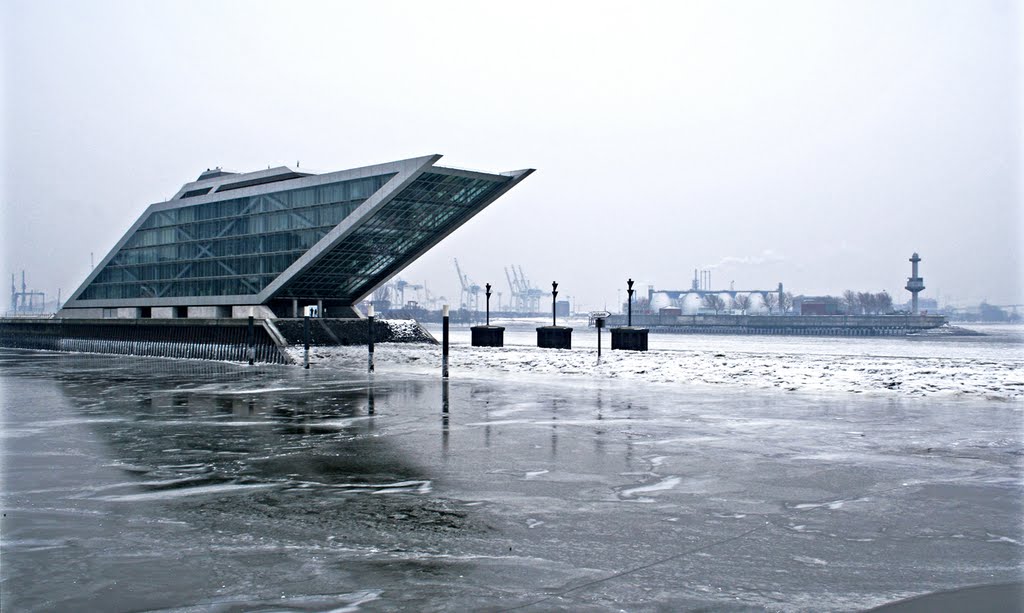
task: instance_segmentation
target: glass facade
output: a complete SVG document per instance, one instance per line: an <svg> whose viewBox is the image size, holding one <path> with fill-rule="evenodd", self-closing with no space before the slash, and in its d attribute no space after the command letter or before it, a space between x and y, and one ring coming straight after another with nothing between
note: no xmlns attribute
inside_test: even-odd
<svg viewBox="0 0 1024 613"><path fill-rule="evenodd" d="M322 298L354 303L377 284L386 280L407 262L407 258L443 236L475 213L477 207L511 179L507 177L479 178L426 172L362 224L339 245L326 254L311 268L287 284L277 296L288 298Z"/></svg>
<svg viewBox="0 0 1024 613"><path fill-rule="evenodd" d="M80 300L256 295L395 175L386 174L367 178L180 207L152 213L82 293Z"/></svg>

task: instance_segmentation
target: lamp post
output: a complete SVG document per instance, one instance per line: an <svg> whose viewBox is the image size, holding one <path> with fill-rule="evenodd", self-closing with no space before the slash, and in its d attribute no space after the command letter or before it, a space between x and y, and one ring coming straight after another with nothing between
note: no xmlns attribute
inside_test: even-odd
<svg viewBox="0 0 1024 613"><path fill-rule="evenodd" d="M557 308L558 282L552 281L552 326L537 327L538 339L538 347L565 349L571 349L571 338L572 328L565 326L557 326Z"/></svg>
<svg viewBox="0 0 1024 613"><path fill-rule="evenodd" d="M628 296L627 300L628 308L628 314L627 327L632 327L632 297L635 290L633 288L634 281L630 278L627 282L627 292Z"/></svg>
<svg viewBox="0 0 1024 613"><path fill-rule="evenodd" d="M632 325L632 300L635 290L633 289L634 281L630 278L627 282L627 326L623 327L611 328L612 338L611 348L614 350L619 349L641 351L647 351L648 347L648 334L649 330L645 328L634 328Z"/></svg>
<svg viewBox="0 0 1024 613"><path fill-rule="evenodd" d="M471 345L475 347L502 347L504 327L490 325L490 312L489 305L492 294L491 287L491 283L485 284L486 294L486 325L482 326L475 326L471 327Z"/></svg>
<svg viewBox="0 0 1024 613"><path fill-rule="evenodd" d="M492 294L491 291L491 284L487 283L485 285L486 293L485 291L486 301L486 325L488 326L490 325L489 320L489 302Z"/></svg>
<svg viewBox="0 0 1024 613"><path fill-rule="evenodd" d="M556 305L556 300L558 293L557 289L558 283L554 281L552 283L552 308L553 320L552 327L557 326L556 319L557 310Z"/></svg>

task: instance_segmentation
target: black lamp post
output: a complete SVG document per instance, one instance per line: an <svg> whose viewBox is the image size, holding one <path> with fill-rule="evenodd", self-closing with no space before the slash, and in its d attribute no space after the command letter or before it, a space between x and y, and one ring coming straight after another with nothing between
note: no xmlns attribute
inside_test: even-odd
<svg viewBox="0 0 1024 613"><path fill-rule="evenodd" d="M557 310L556 307L556 298L558 293L557 289L558 283L553 281L552 284L552 305L553 321L552 326L557 326L556 317Z"/></svg>
<svg viewBox="0 0 1024 613"><path fill-rule="evenodd" d="M627 282L627 326L623 327L612 328L612 350L618 349L642 351L647 351L648 347L648 334L649 330L646 328L634 328L632 325L632 301L635 290L633 289L634 281L630 278Z"/></svg>
<svg viewBox="0 0 1024 613"><path fill-rule="evenodd" d="M632 326L632 297L635 290L633 288L634 281L630 278L627 282L628 290L627 288L628 300L628 319L627 326L630 327Z"/></svg>
<svg viewBox="0 0 1024 613"><path fill-rule="evenodd" d="M572 328L565 326L557 326L557 310L558 282L552 281L552 326L537 327L538 341L538 347L562 349L571 349L571 338Z"/></svg>
<svg viewBox="0 0 1024 613"><path fill-rule="evenodd" d="M492 294L492 287L490 283L485 284L486 306L486 325L482 326L471 326L471 345L475 347L502 347L504 327L490 325L490 301Z"/></svg>
<svg viewBox="0 0 1024 613"><path fill-rule="evenodd" d="M489 302L492 294L491 291L491 284L487 283L485 286L486 291L485 296L486 294L486 325L489 326Z"/></svg>

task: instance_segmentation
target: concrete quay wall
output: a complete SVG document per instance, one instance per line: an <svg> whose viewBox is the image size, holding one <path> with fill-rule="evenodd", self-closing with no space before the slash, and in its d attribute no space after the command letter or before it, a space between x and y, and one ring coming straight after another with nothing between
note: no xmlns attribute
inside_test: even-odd
<svg viewBox="0 0 1024 613"><path fill-rule="evenodd" d="M948 323L946 317L931 315L900 315L782 316L760 315L684 315L668 316L641 314L634 314L632 320L634 326L648 327L652 333L697 333L832 336L899 336L939 327ZM609 326L620 325L626 321L624 316L612 316L608 322Z"/></svg>
<svg viewBox="0 0 1024 613"><path fill-rule="evenodd" d="M5 347L62 351L247 362L249 354L247 320L208 320L186 319L177 320L125 319L38 319L4 318L0 320L0 347ZM289 364L291 360L283 350L284 341L279 332L262 320L257 320L254 330L254 362Z"/></svg>
<svg viewBox="0 0 1024 613"><path fill-rule="evenodd" d="M62 351L233 361L247 361L249 353L247 319L122 319L0 318L0 347L5 347ZM292 363L284 348L304 343L304 323L302 319L254 319L254 361L266 363ZM310 318L310 344L315 346L366 345L369 339L369 326L366 320ZM431 334L415 321L400 321L374 320L374 342L401 342L438 343Z"/></svg>

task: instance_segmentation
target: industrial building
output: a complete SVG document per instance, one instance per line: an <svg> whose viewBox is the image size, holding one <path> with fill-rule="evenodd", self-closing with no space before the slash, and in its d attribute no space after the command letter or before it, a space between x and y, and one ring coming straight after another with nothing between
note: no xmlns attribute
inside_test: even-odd
<svg viewBox="0 0 1024 613"><path fill-rule="evenodd" d="M204 171L196 181L185 184L171 200L150 205L59 311L59 318L149 318L153 319L254 317L268 319L301 316L306 307L315 306L319 315L339 318L360 317L355 305L531 173L530 169L494 174L436 166L440 154L318 175L286 167L242 174L216 169Z"/></svg>

